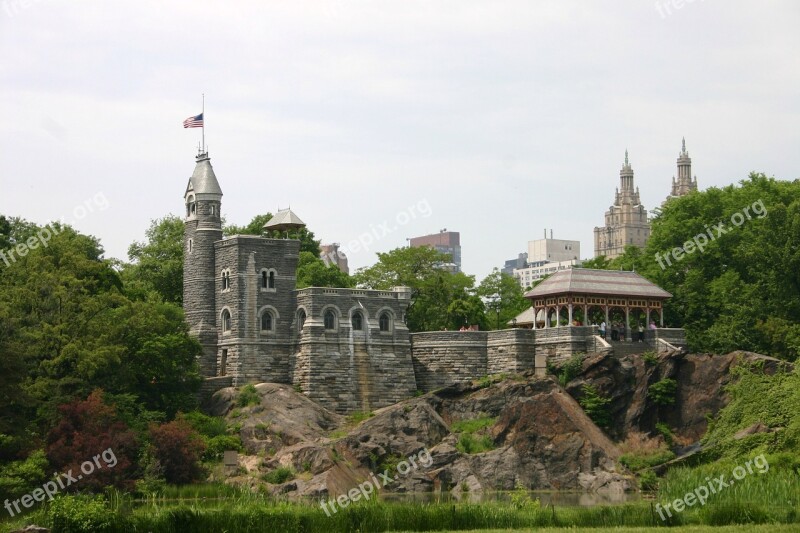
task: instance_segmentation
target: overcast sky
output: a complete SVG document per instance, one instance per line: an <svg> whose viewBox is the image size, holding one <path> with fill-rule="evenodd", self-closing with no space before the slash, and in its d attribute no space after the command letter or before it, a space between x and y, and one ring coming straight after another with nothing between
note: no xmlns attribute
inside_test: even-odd
<svg viewBox="0 0 800 533"><path fill-rule="evenodd" d="M663 0L611 1L473 1L183 2L66 2L46 0L0 0L0 213L43 223L59 218L100 239L108 256L125 259L130 242L142 239L151 219L183 212L183 193L193 167L201 130L182 128L182 120L201 111L201 92L206 94L206 143L224 194L222 212L229 222L244 224L257 214L290 206L324 242L348 243L366 232L381 236L367 250L350 250L351 268L373 264L376 253L406 245L406 238L444 229L461 232L463 268L480 279L552 227L556 238L580 239L583 258L593 255L593 230L612 201L626 147L646 209L657 207L668 193L683 135L701 188L735 183L755 170L789 181L800 177L800 3L796 1Z"/></svg>

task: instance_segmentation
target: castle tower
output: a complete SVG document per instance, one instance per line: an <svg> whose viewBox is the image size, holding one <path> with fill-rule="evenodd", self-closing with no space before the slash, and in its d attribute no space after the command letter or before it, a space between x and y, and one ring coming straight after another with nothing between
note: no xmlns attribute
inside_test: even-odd
<svg viewBox="0 0 800 533"><path fill-rule="evenodd" d="M672 179L672 187L671 192L668 198L687 195L689 192L697 190L697 181L696 176L692 180L691 164L691 160L687 151L686 152L685 137L682 141L682 148L677 160L677 166L678 172L677 181L674 175Z"/></svg>
<svg viewBox="0 0 800 533"><path fill-rule="evenodd" d="M605 214L605 227L594 227L595 243L595 256L603 255L610 259L623 255L625 246L632 245L643 247L648 239L650 228L646 209L641 205L639 191L634 182L634 172L629 162L628 153L626 149L624 163L620 172L620 186L616 189L614 203Z"/></svg>
<svg viewBox="0 0 800 533"><path fill-rule="evenodd" d="M216 375L216 357L218 337L215 299L216 287L215 242L222 239L221 200L223 194L213 170L207 153L199 153L196 157L196 166L187 186L185 197L184 271L183 304L186 318L192 334L198 339L203 349L200 359L201 373L206 376Z"/></svg>

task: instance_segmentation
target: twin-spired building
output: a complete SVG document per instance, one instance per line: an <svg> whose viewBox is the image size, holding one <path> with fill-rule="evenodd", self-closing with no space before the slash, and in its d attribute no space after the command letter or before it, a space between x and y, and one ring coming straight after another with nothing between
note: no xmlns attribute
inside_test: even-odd
<svg viewBox="0 0 800 533"><path fill-rule="evenodd" d="M646 210L641 202L638 188L634 184L634 172L629 162L627 149L624 162L620 175L620 185L616 190L614 202L605 214L605 226L594 228L595 257L602 255L612 259L622 255L626 246L632 245L644 248L650 234L650 224ZM672 186L669 198L685 195L697 189L697 179L691 175L691 160L687 151L684 138L677 162L678 176L672 178Z"/></svg>

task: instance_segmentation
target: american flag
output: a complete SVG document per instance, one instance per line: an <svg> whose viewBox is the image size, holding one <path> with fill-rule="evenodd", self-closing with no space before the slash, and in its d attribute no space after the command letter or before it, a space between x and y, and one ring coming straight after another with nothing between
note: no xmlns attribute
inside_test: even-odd
<svg viewBox="0 0 800 533"><path fill-rule="evenodd" d="M187 118L183 123L183 128L195 128L204 126L203 119L203 112L201 114Z"/></svg>

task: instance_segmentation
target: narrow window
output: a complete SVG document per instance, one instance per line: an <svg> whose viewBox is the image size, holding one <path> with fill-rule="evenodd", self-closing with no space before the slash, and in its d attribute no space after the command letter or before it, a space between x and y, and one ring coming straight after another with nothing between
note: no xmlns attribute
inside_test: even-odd
<svg viewBox="0 0 800 533"><path fill-rule="evenodd" d="M223 349L221 354L219 370L219 375L221 376L225 376L227 371L227 359L228 351L227 349Z"/></svg>
<svg viewBox="0 0 800 533"><path fill-rule="evenodd" d="M189 239L188 244L188 252L191 253L192 253L193 249L193 240L191 239Z"/></svg>
<svg viewBox="0 0 800 533"><path fill-rule="evenodd" d="M327 310L324 315L324 326L326 330L331 330L335 329L335 316L332 310Z"/></svg>
<svg viewBox="0 0 800 533"><path fill-rule="evenodd" d="M351 321L353 329L358 331L362 330L363 324L363 315L359 312L355 312L352 317Z"/></svg>
<svg viewBox="0 0 800 533"><path fill-rule="evenodd" d="M266 271L262 271L261 274L261 287L265 289L267 288L267 273Z"/></svg>
<svg viewBox="0 0 800 533"><path fill-rule="evenodd" d="M222 318L222 322L223 332L227 332L231 331L231 315L230 313L227 309L223 311Z"/></svg>
<svg viewBox="0 0 800 533"><path fill-rule="evenodd" d="M273 317L270 311L264 311L261 317L261 331L273 331Z"/></svg>
<svg viewBox="0 0 800 533"><path fill-rule="evenodd" d="M380 331L389 332L390 318L388 312L383 312L379 318L379 327Z"/></svg>
<svg viewBox="0 0 800 533"><path fill-rule="evenodd" d="M304 310L300 310L298 314L298 331L302 332L306 318L306 314Z"/></svg>
<svg viewBox="0 0 800 533"><path fill-rule="evenodd" d="M268 283L268 288L271 289L275 289L275 272L270 270L269 274Z"/></svg>

